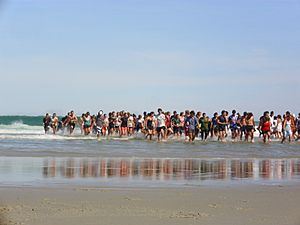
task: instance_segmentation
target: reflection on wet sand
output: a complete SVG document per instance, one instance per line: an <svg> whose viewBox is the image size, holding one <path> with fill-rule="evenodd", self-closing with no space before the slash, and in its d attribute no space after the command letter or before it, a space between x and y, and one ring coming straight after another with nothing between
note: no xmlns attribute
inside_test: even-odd
<svg viewBox="0 0 300 225"><path fill-rule="evenodd" d="M215 160L205 159L128 159L106 158L101 158L96 160L92 159L65 159L61 160L51 159L44 160L43 175L46 178L54 177L71 178L120 178L156 180L223 180L240 179L263 180L261 179L274 180L292 179L300 176L300 159L264 159L260 160L256 159L236 159L232 160L226 159Z"/></svg>

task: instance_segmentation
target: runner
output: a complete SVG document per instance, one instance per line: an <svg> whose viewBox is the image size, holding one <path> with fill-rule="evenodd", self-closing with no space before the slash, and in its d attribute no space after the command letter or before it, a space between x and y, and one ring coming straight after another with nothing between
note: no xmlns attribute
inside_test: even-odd
<svg viewBox="0 0 300 225"><path fill-rule="evenodd" d="M201 118L200 119L199 123L200 123L201 136L201 140L204 141L206 141L209 134L209 119L206 115L206 113L203 113Z"/></svg>
<svg viewBox="0 0 300 225"><path fill-rule="evenodd" d="M101 110L97 113L96 120L96 125L97 133L97 137L99 140L101 133L102 135L102 131L103 121L104 119L102 115L103 115L103 111Z"/></svg>
<svg viewBox="0 0 300 225"><path fill-rule="evenodd" d="M246 123L245 127L246 131L245 136L245 141L249 141L249 137L250 135L251 142L254 143L254 138L255 124L254 117L252 113L250 112L248 113L247 114L247 115L245 119L245 125Z"/></svg>
<svg viewBox="0 0 300 225"><path fill-rule="evenodd" d="M58 128L59 120L57 116L56 117L56 113L53 113L53 115L51 121L51 125L53 132L54 136L55 135Z"/></svg>
<svg viewBox="0 0 300 225"><path fill-rule="evenodd" d="M149 137L150 140L152 140L152 136L154 135L154 122L155 124L154 119L154 112L149 113L146 117L145 121L146 127L146 134L145 139L147 139Z"/></svg>
<svg viewBox="0 0 300 225"><path fill-rule="evenodd" d="M211 138L213 138L213 136L216 136L216 138L219 134L218 129L218 125L217 121L218 117L218 113L216 112L215 112L211 120L211 125L210 130L211 134Z"/></svg>
<svg viewBox="0 0 300 225"><path fill-rule="evenodd" d="M226 126L228 123L226 117L226 112L224 109L221 113L221 115L217 118L218 130L219 133L218 140L224 142L225 140L226 130Z"/></svg>
<svg viewBox="0 0 300 225"><path fill-rule="evenodd" d="M290 113L291 112L286 112L283 124L283 128L284 132L283 133L283 137L281 143L285 143L283 142L285 141L287 137L290 143L293 139L293 128L295 127L294 120L294 119Z"/></svg>
<svg viewBox="0 0 300 225"><path fill-rule="evenodd" d="M229 116L229 120L230 128L232 137L232 141L233 140L235 141L238 136L238 116L236 114L236 110L233 110L232 113L233 114Z"/></svg>
<svg viewBox="0 0 300 225"><path fill-rule="evenodd" d="M268 142L270 141L271 129L271 122L270 117L265 117L262 122L261 129L263 136L263 140L265 144L268 140Z"/></svg>
<svg viewBox="0 0 300 225"><path fill-rule="evenodd" d="M176 136L178 139L180 135L180 123L181 125L180 119L180 115L176 113L171 120L171 123L173 128L174 136Z"/></svg>
<svg viewBox="0 0 300 225"><path fill-rule="evenodd" d="M91 117L89 112L88 112L84 115L83 119L84 125L84 133L85 135L89 135L89 134L91 131L91 124L92 120L91 122Z"/></svg>
<svg viewBox="0 0 300 225"><path fill-rule="evenodd" d="M189 140L187 141L191 142L194 142L195 138L195 130L198 125L198 121L195 115L195 113L196 112L192 111L188 114L190 115L186 118L185 125L187 127L187 131Z"/></svg>
<svg viewBox="0 0 300 225"><path fill-rule="evenodd" d="M51 118L49 114L47 112L45 116L43 119L43 125L45 133L46 134L47 134L50 128L51 120Z"/></svg>
<svg viewBox="0 0 300 225"><path fill-rule="evenodd" d="M78 124L78 120L76 115L73 110L70 112L69 120L69 124L68 122L70 132L70 136L72 134L75 128L76 124L77 122Z"/></svg>
<svg viewBox="0 0 300 225"><path fill-rule="evenodd" d="M166 117L162 110L162 109L159 108L158 110L158 114L156 118L157 120L156 129L157 133L158 141L162 141L160 140L165 139L166 126L165 122L166 124Z"/></svg>

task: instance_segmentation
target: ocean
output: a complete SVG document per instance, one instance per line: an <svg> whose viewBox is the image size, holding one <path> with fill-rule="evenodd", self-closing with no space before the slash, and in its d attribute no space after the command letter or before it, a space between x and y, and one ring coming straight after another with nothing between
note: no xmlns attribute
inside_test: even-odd
<svg viewBox="0 0 300 225"><path fill-rule="evenodd" d="M66 185L70 184L100 186L138 186L142 187L157 186L181 186L247 184L278 184L296 182L300 181L300 142L280 144L279 140L274 140L269 144L263 144L261 140L256 133L255 143L233 142L229 140L225 143L221 143L215 140L204 142L197 140L192 144L186 143L181 139L171 139L165 142L161 142L145 140L141 134L127 139L111 138L104 138L97 140L95 135L81 136L78 126L73 136L62 133L56 135L44 134L42 123L42 116L0 116L0 186L45 185Z"/></svg>

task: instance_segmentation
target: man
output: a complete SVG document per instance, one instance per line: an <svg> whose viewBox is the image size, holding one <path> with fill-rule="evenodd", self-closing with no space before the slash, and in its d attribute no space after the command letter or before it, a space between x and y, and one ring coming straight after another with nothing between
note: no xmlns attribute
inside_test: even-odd
<svg viewBox="0 0 300 225"><path fill-rule="evenodd" d="M49 114L47 112L45 116L43 119L43 125L45 133L46 135L47 133L48 132L50 128L51 118Z"/></svg>
<svg viewBox="0 0 300 225"><path fill-rule="evenodd" d="M251 141L253 144L254 142L254 137L255 125L254 116L252 112L248 112L246 117L245 120L246 128L245 126L246 131L245 136L245 141L248 141L250 135Z"/></svg>
<svg viewBox="0 0 300 225"><path fill-rule="evenodd" d="M78 123L78 120L76 115L73 110L70 112L69 121L70 135L72 134L75 128L76 123Z"/></svg>
<svg viewBox="0 0 300 225"><path fill-rule="evenodd" d="M98 140L100 137L100 135L102 134L101 130L102 132L103 121L104 119L102 115L103 115L103 111L101 109L97 114L96 118L96 122L97 136Z"/></svg>
<svg viewBox="0 0 300 225"><path fill-rule="evenodd" d="M158 140L159 141L165 137L166 127L166 123L165 125L166 119L166 118L161 108L158 109L158 114L156 120L157 118L157 123L156 128Z"/></svg>
<svg viewBox="0 0 300 225"><path fill-rule="evenodd" d="M221 113L221 115L217 118L217 122L218 126L219 134L218 140L223 142L224 140L225 142L226 130L226 126L228 123L226 117L226 112L224 109Z"/></svg>
<svg viewBox="0 0 300 225"><path fill-rule="evenodd" d="M206 141L209 133L209 119L206 115L206 113L203 113L202 116L199 121L200 125L201 133L201 137L202 141Z"/></svg>
<svg viewBox="0 0 300 225"><path fill-rule="evenodd" d="M232 140L236 140L236 139L238 136L238 116L236 114L236 110L233 110L232 113L233 114L229 116L229 121L230 127L232 138Z"/></svg>
<svg viewBox="0 0 300 225"><path fill-rule="evenodd" d="M188 139L189 137L189 142L193 142L195 139L195 132L196 128L198 125L198 121L195 115L195 112L193 111L192 110L187 118L186 117L185 126L187 127Z"/></svg>
<svg viewBox="0 0 300 225"><path fill-rule="evenodd" d="M218 136L218 126L217 122L218 114L216 111L213 115L213 117L211 119L211 124L210 128L211 134L211 138L213 138L213 136Z"/></svg>

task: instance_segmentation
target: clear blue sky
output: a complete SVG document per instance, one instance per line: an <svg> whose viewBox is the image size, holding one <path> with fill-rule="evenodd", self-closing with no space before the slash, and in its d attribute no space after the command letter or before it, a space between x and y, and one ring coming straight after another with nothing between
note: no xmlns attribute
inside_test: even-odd
<svg viewBox="0 0 300 225"><path fill-rule="evenodd" d="M146 111L160 107L167 110L194 109L210 113L223 109L243 111L252 111L257 114L267 109L281 113L288 109L296 113L300 110L300 0L294 0L141 0L11 0L0 0L0 51L1 101L0 114L15 114L38 115L53 111L63 114L72 109L79 113L88 110L93 113L100 109L107 111L124 109L136 112Z"/></svg>

